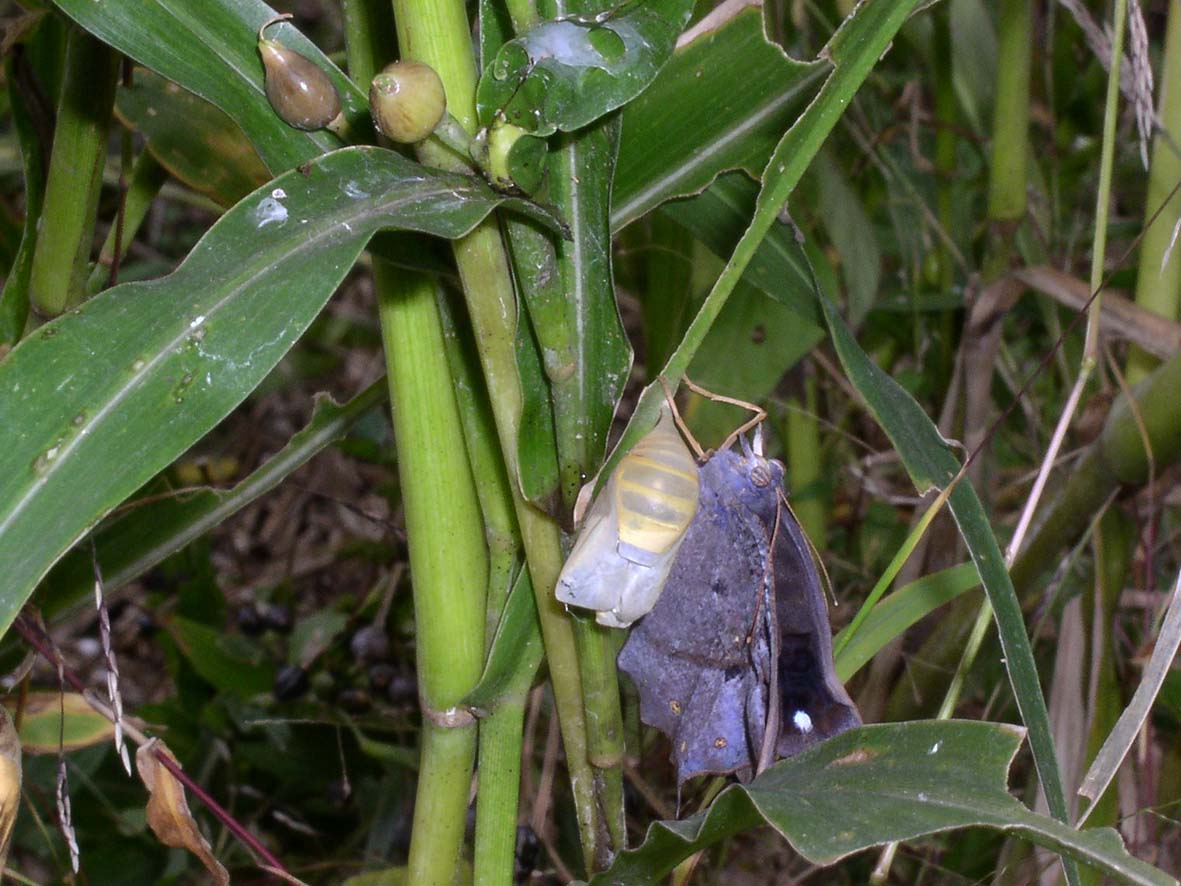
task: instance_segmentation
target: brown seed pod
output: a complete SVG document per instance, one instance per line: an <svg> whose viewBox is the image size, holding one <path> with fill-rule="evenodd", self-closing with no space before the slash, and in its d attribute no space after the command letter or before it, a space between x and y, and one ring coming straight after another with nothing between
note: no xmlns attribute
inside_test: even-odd
<svg viewBox="0 0 1181 886"><path fill-rule="evenodd" d="M278 116L291 126L303 130L314 130L326 127L340 115L342 107L340 95L327 74L317 65L307 58L275 41L264 38L263 31L272 24L292 17L289 13L269 20L260 27L258 38L258 47L265 70L265 89L268 100Z"/></svg>
<svg viewBox="0 0 1181 886"><path fill-rule="evenodd" d="M371 113L375 125L384 135L396 143L411 144L424 140L436 129L446 110L446 98L443 85L437 73L428 65L413 61L399 61L389 65L373 78L369 96Z"/></svg>

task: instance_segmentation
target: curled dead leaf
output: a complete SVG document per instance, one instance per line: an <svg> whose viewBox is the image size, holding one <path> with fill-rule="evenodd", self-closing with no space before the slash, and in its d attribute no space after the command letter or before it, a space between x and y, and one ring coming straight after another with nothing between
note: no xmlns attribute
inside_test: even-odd
<svg viewBox="0 0 1181 886"><path fill-rule="evenodd" d="M157 753L166 754L173 762L177 760L163 742L154 739L139 747L136 756L136 767L150 795L146 810L148 824L160 842L167 846L187 849L198 857L220 886L227 886L230 882L228 872L213 855L210 845L201 833L188 807L183 786L157 759Z"/></svg>

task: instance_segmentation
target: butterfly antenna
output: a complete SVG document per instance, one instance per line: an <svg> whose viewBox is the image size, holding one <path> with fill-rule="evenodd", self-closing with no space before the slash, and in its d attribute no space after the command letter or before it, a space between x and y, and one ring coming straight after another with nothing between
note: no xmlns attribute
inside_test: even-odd
<svg viewBox="0 0 1181 886"><path fill-rule="evenodd" d="M753 417L730 434L719 449L724 450L730 448L737 438L752 428L760 425L767 417L766 411L756 404L746 401L717 394L696 384L687 375L683 375L682 380L690 390L715 402L725 403L743 408L753 413Z"/></svg>

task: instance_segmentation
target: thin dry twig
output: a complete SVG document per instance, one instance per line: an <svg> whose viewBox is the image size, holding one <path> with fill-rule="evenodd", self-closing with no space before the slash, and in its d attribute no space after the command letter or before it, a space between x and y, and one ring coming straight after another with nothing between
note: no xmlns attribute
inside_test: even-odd
<svg viewBox="0 0 1181 886"><path fill-rule="evenodd" d="M222 825L270 868L286 872L286 868L265 846L198 784L174 761L165 754L157 753L156 758L165 769L205 805L210 812ZM98 713L114 722L114 712L95 697L94 693L87 688L80 678L65 666L48 636L39 634L23 617L18 617L12 625L26 642L44 658L58 667L59 676L64 683L69 683ZM151 740L124 720L124 730L127 736L139 745ZM68 794L65 802L68 809Z"/></svg>

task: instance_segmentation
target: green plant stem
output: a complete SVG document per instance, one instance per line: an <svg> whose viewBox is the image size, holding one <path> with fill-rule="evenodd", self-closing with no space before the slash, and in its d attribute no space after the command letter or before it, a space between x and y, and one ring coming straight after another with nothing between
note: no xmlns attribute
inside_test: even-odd
<svg viewBox="0 0 1181 886"><path fill-rule="evenodd" d="M77 27L68 33L64 76L44 203L30 283L30 303L44 315L54 316L83 302L107 146L107 135L112 114L119 62L118 53Z"/></svg>
<svg viewBox="0 0 1181 886"><path fill-rule="evenodd" d="M384 0L343 0L342 12L349 76L357 86L367 93L374 75L388 62L396 58L396 37L390 4Z"/></svg>
<svg viewBox="0 0 1181 886"><path fill-rule="evenodd" d="M521 750L525 713L525 697L515 695L502 700L493 713L480 722L479 789L477 794L473 886L512 886L516 847L517 815L521 770Z"/></svg>
<svg viewBox="0 0 1181 886"><path fill-rule="evenodd" d="M414 592L419 693L424 713L420 770L408 866L409 883L452 885L461 854L476 741L476 725L464 710L451 722L445 722L479 678L484 654L484 601L488 564L481 518L448 363L436 298L436 283L428 276L396 270L375 259L374 272L389 383Z"/></svg>
<svg viewBox="0 0 1181 886"><path fill-rule="evenodd" d="M1162 129L1154 138L1145 209L1146 224L1156 214L1181 178L1181 89L1175 86L1181 82L1181 11L1169 4L1161 81L1159 113ZM1174 232L1181 217L1181 196L1175 196L1146 231L1141 242L1135 297L1136 304L1174 320L1181 314L1181 251L1172 246ZM1139 383L1158 362L1156 358L1133 345L1127 361L1126 376L1130 384Z"/></svg>
<svg viewBox="0 0 1181 886"><path fill-rule="evenodd" d="M1127 0L1116 0L1114 8L1114 24L1112 40L1112 56L1107 85L1093 241L1091 261L1090 290L1096 294L1088 309L1088 318L1080 385L1084 382L1098 359L1100 314L1102 303L1102 283L1105 273L1105 260L1108 214L1110 202L1116 128L1118 120L1120 71L1127 14Z"/></svg>
<svg viewBox="0 0 1181 886"><path fill-rule="evenodd" d="M539 17L536 0L506 0L506 6L513 25L514 31L519 34L539 23Z"/></svg>
<svg viewBox="0 0 1181 886"><path fill-rule="evenodd" d="M595 769L596 789L601 814L599 842L600 853L595 865L599 870L609 866L613 854L626 848L626 827L624 808L622 765L625 748L616 659L618 651L614 630L598 625L591 617L575 616L575 635L578 646L586 718L588 758Z"/></svg>
<svg viewBox="0 0 1181 886"><path fill-rule="evenodd" d="M558 525L524 501L517 482L517 450L522 397L515 355L516 300L506 255L497 223L490 219L453 245L507 472L512 481L513 499L535 593L553 690L558 712L586 864L593 864L597 814L594 799L593 775L588 760L580 678L571 623L552 593L562 564ZM402 56L432 65L444 83L450 111L469 132L474 131L476 74L465 5L461 0L393 0ZM455 155L429 143L420 146L420 156L427 162L455 168Z"/></svg>
<svg viewBox="0 0 1181 886"><path fill-rule="evenodd" d="M990 220L998 222L1017 222L1024 216L1026 209L1026 190L1029 141L1030 75L1031 71L1033 7L1030 0L999 0L997 79L993 121L988 213Z"/></svg>
<svg viewBox="0 0 1181 886"><path fill-rule="evenodd" d="M25 216L20 246L0 292L0 360L6 351L22 337L28 319L29 305L29 286L37 239L37 226L41 215L45 185L45 151L48 147L39 137L27 96L20 87L31 71L23 49L18 48L4 61L13 126L19 142L25 183Z"/></svg>
<svg viewBox="0 0 1181 886"><path fill-rule="evenodd" d="M1084 622L1087 630L1091 681L1086 697L1089 716L1085 765L1090 766L1121 714L1121 693L1114 652L1116 646L1112 630L1118 614L1120 596L1130 577L1138 530L1127 515L1119 508L1109 508L1102 517L1094 537L1095 561L1095 585L1093 594L1083 596ZM1119 817L1118 782L1113 782L1096 803L1094 809L1080 810L1080 815L1086 815L1088 826L1117 826ZM1089 869L1082 872L1085 885L1098 886L1101 877Z"/></svg>
<svg viewBox="0 0 1181 886"><path fill-rule="evenodd" d="M124 197L121 231L113 224L100 251L99 259L92 269L87 282L87 293L92 294L104 289L111 274L111 268L116 258L116 240L119 240L119 262L125 257L153 201L169 177L168 171L157 161L150 151L144 150L135 163L131 179Z"/></svg>
<svg viewBox="0 0 1181 886"><path fill-rule="evenodd" d="M1062 550L1073 543L1086 531L1109 498L1125 487L1134 488L1143 484L1149 476L1149 459L1128 397L1120 396L1110 412L1100 435L1083 453L1071 469L1064 487L1050 504L1042 510L1027 541L1010 570L1012 581L1027 610L1041 602L1037 579L1060 565ZM1161 471L1181 458L1181 400L1175 393L1181 389L1181 353L1164 362L1133 390L1134 410L1144 421L1156 471ZM964 649L964 639L948 630L935 633L912 659L925 665L923 671L915 671L911 684L899 687L887 710L891 719L904 719L914 716L913 698L927 697L946 677L946 672ZM966 597L943 623L966 629L978 604Z"/></svg>
<svg viewBox="0 0 1181 886"><path fill-rule="evenodd" d="M440 302L452 375L456 383L457 397L468 443L468 450L484 521L489 553L489 569L486 605L486 653L490 649L516 574L521 546L509 483L495 433L495 425L479 373L474 343L459 311L453 310L450 298ZM477 809L474 842L474 882L483 886L510 886L513 880L519 798L525 700L536 669L532 667L519 670L514 684L479 724Z"/></svg>

